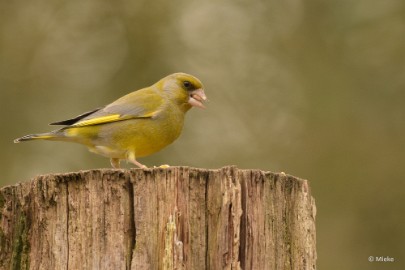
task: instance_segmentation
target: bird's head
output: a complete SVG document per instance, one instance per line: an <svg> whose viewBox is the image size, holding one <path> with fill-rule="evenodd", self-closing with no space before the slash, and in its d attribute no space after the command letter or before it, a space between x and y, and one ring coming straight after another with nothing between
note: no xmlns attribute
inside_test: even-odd
<svg viewBox="0 0 405 270"><path fill-rule="evenodd" d="M164 92L168 95L170 99L174 100L186 110L190 109L192 106L204 109L205 107L203 103L207 100L207 98L204 91L204 87L201 81L197 78L191 75L184 73L174 73L164 78L158 83L162 83L162 88Z"/></svg>

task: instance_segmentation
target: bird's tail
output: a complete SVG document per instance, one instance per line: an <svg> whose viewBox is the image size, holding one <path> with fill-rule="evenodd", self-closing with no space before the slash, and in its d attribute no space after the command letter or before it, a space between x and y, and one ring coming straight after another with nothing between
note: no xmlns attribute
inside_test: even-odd
<svg viewBox="0 0 405 270"><path fill-rule="evenodd" d="M57 133L49 132L48 133L34 134L26 135L22 137L18 138L14 140L14 143L19 143L24 141L35 140L54 140L58 138L59 137Z"/></svg>

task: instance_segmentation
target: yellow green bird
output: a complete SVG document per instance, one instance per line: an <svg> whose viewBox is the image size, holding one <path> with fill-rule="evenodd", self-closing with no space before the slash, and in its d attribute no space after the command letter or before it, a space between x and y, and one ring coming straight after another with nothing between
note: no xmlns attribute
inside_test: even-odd
<svg viewBox="0 0 405 270"><path fill-rule="evenodd" d="M151 86L130 93L118 99L107 106L90 111L71 119L55 122L49 125L65 125L61 128L47 133L26 135L13 141L17 143L30 140L47 140L71 142L83 144L92 152L110 158L111 164L114 168L120 168L120 160L127 160L141 168L147 167L136 160L138 158L150 155L160 150L170 144L179 137L183 127L185 114L192 106L205 108L203 103L207 100L203 85L200 80L193 76L185 73L174 73L160 80Z"/></svg>

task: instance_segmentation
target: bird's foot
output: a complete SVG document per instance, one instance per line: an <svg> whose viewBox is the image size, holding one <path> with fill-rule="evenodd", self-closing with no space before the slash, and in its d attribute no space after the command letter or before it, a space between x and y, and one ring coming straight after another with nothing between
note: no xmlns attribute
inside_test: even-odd
<svg viewBox="0 0 405 270"><path fill-rule="evenodd" d="M134 159L130 159L129 161L135 165L142 169L147 169L148 167L142 164L136 160Z"/></svg>
<svg viewBox="0 0 405 270"><path fill-rule="evenodd" d="M110 162L113 168L118 169L120 168L120 159L116 158L112 158L111 157Z"/></svg>

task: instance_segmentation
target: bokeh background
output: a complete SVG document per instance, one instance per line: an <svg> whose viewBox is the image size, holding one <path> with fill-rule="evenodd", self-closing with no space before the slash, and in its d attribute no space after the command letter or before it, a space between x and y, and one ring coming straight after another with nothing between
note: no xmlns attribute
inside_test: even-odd
<svg viewBox="0 0 405 270"><path fill-rule="evenodd" d="M228 165L289 173L309 180L317 205L317 244L319 269L405 269L405 2L401 0L351 0L187 1L141 1L71 0L4 1L0 3L0 85L1 125L0 186L26 181L39 174L76 171L110 166L108 159L89 153L83 146L53 142L33 142L15 145L12 139L27 134L52 130L47 123L68 118L106 104L131 91L151 84L167 74L180 71L193 74L203 81L210 101L207 110L192 109L188 114L183 134L175 143L153 156L140 160L149 166L165 164L212 168ZM368 256L386 256L396 259L393 263L368 263Z"/></svg>

